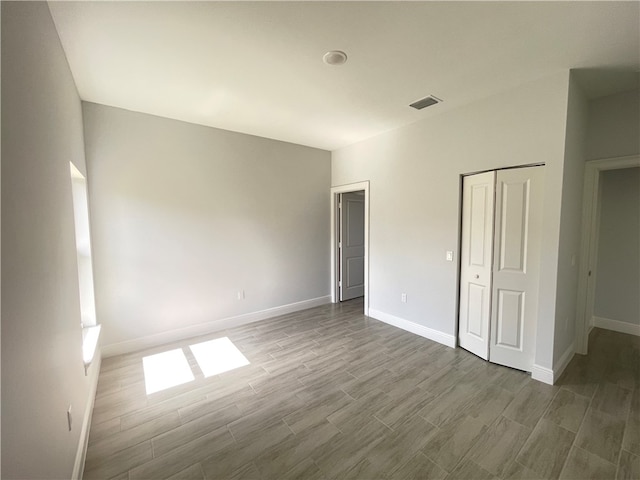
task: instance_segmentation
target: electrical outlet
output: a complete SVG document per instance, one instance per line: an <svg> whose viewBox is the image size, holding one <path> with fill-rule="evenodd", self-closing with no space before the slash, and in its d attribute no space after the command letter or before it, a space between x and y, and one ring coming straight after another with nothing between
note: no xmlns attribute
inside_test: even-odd
<svg viewBox="0 0 640 480"><path fill-rule="evenodd" d="M402 293L401 296L401 302L403 303L407 303L407 295L406 293Z"/></svg>
<svg viewBox="0 0 640 480"><path fill-rule="evenodd" d="M68 429L70 432L72 429L72 408L71 404L70 404L67 410Z"/></svg>
<svg viewBox="0 0 640 480"><path fill-rule="evenodd" d="M446 261L452 262L453 260L453 251L446 251Z"/></svg>
<svg viewBox="0 0 640 480"><path fill-rule="evenodd" d="M245 298L245 292L244 290L241 290L237 291L237 299L240 300L244 300Z"/></svg>

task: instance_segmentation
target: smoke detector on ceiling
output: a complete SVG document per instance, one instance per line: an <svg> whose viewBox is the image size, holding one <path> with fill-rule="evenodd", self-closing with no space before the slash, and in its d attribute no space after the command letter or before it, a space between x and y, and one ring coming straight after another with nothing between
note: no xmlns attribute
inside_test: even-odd
<svg viewBox="0 0 640 480"><path fill-rule="evenodd" d="M347 56L343 51L334 50L326 53L323 57L323 62L328 65L334 66L343 65L347 60Z"/></svg>
<svg viewBox="0 0 640 480"><path fill-rule="evenodd" d="M442 100L432 95L430 95L411 104L409 106L418 110L434 105L438 103L442 102Z"/></svg>

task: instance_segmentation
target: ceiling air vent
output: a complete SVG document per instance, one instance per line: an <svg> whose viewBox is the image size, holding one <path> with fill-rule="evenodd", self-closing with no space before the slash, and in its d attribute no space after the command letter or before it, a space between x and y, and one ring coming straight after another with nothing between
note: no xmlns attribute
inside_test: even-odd
<svg viewBox="0 0 640 480"><path fill-rule="evenodd" d="M432 95L430 95L411 104L410 103L410 107L412 107L418 110L434 105L443 101Z"/></svg>

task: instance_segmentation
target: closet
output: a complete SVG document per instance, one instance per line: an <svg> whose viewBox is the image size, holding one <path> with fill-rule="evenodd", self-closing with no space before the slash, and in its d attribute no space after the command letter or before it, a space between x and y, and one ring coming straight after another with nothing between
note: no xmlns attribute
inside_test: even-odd
<svg viewBox="0 0 640 480"><path fill-rule="evenodd" d="M538 299L544 182L544 165L492 171L463 177L460 273L459 345L480 357L491 362L531 372L534 357Z"/></svg>

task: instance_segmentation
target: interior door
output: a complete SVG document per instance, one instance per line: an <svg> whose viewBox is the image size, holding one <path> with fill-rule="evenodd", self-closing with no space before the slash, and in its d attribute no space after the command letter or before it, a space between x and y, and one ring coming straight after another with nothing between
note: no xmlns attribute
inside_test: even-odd
<svg viewBox="0 0 640 480"><path fill-rule="evenodd" d="M492 171L463 178L462 235L460 286L459 345L487 361L489 353L489 343L492 279L492 256L494 209L494 189L496 173Z"/></svg>
<svg viewBox="0 0 640 480"><path fill-rule="evenodd" d="M490 361L496 363L527 371L532 371L534 353L537 317L543 192L544 184L544 166L504 170L497 172L496 193L496 223L494 240L493 295L492 302L491 325Z"/></svg>
<svg viewBox="0 0 640 480"><path fill-rule="evenodd" d="M364 195L355 192L341 194L339 203L340 223L339 251L340 259L340 275L339 282L340 300L342 301L364 296L364 260L365 246L364 223Z"/></svg>

